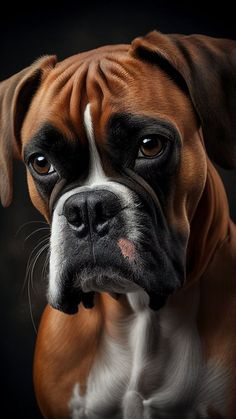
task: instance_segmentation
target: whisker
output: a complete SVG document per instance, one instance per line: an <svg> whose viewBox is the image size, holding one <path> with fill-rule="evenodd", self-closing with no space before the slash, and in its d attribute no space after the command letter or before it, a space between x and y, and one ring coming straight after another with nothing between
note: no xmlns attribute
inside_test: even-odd
<svg viewBox="0 0 236 419"><path fill-rule="evenodd" d="M47 227L43 227L38 229L37 229L31 233L25 238L24 243L31 237L37 233L43 231L49 231L49 228Z"/></svg>
<svg viewBox="0 0 236 419"><path fill-rule="evenodd" d="M43 224L49 226L47 222L43 221L36 220L34 221L30 221L25 223L21 226L20 226L15 235L16 238L18 235L26 226L34 224Z"/></svg>
<svg viewBox="0 0 236 419"><path fill-rule="evenodd" d="M34 270L37 262L40 257L45 250L48 249L49 245L48 243L46 244L40 249L39 250L36 255L35 254L34 260L31 266L30 273L30 280L32 289L34 290L34 285L33 281L34 275Z"/></svg>
<svg viewBox="0 0 236 419"><path fill-rule="evenodd" d="M42 271L42 277L43 281L45 279L47 279L46 276L49 260L50 256L50 252L48 251L46 255Z"/></svg>
<svg viewBox="0 0 236 419"><path fill-rule="evenodd" d="M31 294L30 291L30 283L28 280L27 291L28 298L29 304L30 316L34 331L37 336L37 334L38 333L34 319L32 308Z"/></svg>
<svg viewBox="0 0 236 419"><path fill-rule="evenodd" d="M22 287L22 292L24 291L27 280L29 276L29 273L31 269L32 264L34 261L35 255L36 257L35 252L37 253L38 252L38 248L44 244L45 243L49 241L49 237L51 236L46 235L48 236L43 237L41 241L37 244L31 252L29 256L26 268L26 272L24 281ZM49 246L49 243L48 244Z"/></svg>
<svg viewBox="0 0 236 419"><path fill-rule="evenodd" d="M49 248L49 236L47 236L38 243L33 250L30 255L30 257L27 265L27 269L24 282L22 292L25 287L27 281L27 292L29 304L30 315L33 327L36 334L37 334L37 328L34 319L33 311L32 307L31 288L35 293L34 286L34 282L33 280L35 267L40 257L43 253L45 250ZM48 252L47 257L47 259L49 254Z"/></svg>

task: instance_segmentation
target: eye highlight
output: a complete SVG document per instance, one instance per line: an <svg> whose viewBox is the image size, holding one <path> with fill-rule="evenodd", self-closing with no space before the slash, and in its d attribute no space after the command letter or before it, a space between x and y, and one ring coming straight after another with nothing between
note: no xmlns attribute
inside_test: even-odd
<svg viewBox="0 0 236 419"><path fill-rule="evenodd" d="M43 154L37 154L33 156L30 161L30 165L37 174L42 175L46 175L51 174L56 172L53 165L51 163Z"/></svg>
<svg viewBox="0 0 236 419"><path fill-rule="evenodd" d="M144 157L151 158L156 157L161 154L164 150L167 144L167 140L165 136L161 135L147 135L140 140L139 145L139 150L138 157Z"/></svg>

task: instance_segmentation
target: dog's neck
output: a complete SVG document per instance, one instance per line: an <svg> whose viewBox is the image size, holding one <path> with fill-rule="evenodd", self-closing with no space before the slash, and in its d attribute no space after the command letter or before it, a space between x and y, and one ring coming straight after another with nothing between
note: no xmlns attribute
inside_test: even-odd
<svg viewBox="0 0 236 419"><path fill-rule="evenodd" d="M205 187L191 223L190 236L187 251L187 270L186 274L187 278L187 283L190 284L194 282L200 278L206 270L214 254L227 238L230 233L230 219L227 198L223 184L219 175L210 161L208 161L207 176Z"/></svg>

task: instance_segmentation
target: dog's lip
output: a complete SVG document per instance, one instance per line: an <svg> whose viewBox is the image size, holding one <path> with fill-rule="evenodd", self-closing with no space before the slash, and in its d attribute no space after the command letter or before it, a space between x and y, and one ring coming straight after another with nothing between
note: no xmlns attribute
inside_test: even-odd
<svg viewBox="0 0 236 419"><path fill-rule="evenodd" d="M50 305L55 309L60 311L66 314L72 315L77 313L79 309L79 304L80 306L81 302L86 309L90 309L94 307L94 292L82 292L82 294L81 299L75 300L77 299L71 300L73 299L64 299L64 301L58 302L56 302L50 301ZM109 292L109 294L113 299L117 301L121 296L123 294L119 293L115 293Z"/></svg>
<svg viewBox="0 0 236 419"><path fill-rule="evenodd" d="M49 299L49 304L55 309L67 314L76 314L78 311L80 303L82 303L85 308L88 309L92 308L94 305L94 292L84 292L80 290L78 291L70 292L69 295L65 295L60 299L62 300L50 300L50 296Z"/></svg>
<svg viewBox="0 0 236 419"><path fill-rule="evenodd" d="M77 314L79 309L79 304L80 306L81 302L86 309L92 309L94 306L94 300L95 292L83 292L83 290L80 294L80 298L65 298L60 302L56 302L50 301L50 305L55 309L60 311L66 314L71 315ZM154 311L160 310L165 304L167 300L168 296L154 293L147 292L149 299L149 308ZM124 294L116 292L107 292L113 299L117 300Z"/></svg>
<svg viewBox="0 0 236 419"><path fill-rule="evenodd" d="M60 311L66 314L72 315L77 313L78 311L79 303L77 304L73 304L70 302L66 302L66 301L62 303L49 301L50 306L56 310Z"/></svg>

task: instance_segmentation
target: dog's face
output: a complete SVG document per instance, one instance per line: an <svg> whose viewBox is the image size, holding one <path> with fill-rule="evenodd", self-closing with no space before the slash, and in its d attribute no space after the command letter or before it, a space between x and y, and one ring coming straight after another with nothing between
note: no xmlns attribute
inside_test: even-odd
<svg viewBox="0 0 236 419"><path fill-rule="evenodd" d="M88 54L81 54L66 65L60 64L51 72L33 101L22 130L24 160L27 166L32 200L38 209L43 209L52 220L49 286L49 301L55 307L73 313L81 300L92 305L93 291L105 291L113 293L126 293L142 288L149 294L151 306L157 308L163 305L168 295L180 287L185 277L185 253L189 231L189 222L204 186L206 167L205 157L193 108L186 93L160 69L127 55L127 48L111 48ZM47 213L54 187L61 178L66 182L51 203L51 214Z"/></svg>
<svg viewBox="0 0 236 419"><path fill-rule="evenodd" d="M52 306L68 313L75 313L81 300L86 307L92 307L94 291L104 291L116 295L127 293L142 289L148 294L150 308L157 309L162 307L168 296L180 288L185 280L186 253L191 221L205 185L207 165L199 118L184 79L173 65L156 65L142 53L138 40L132 48L125 45L102 48L72 57L45 71L38 88L31 101L21 126L21 155L27 167L29 190L33 203L51 224L49 288L48 297Z"/></svg>

